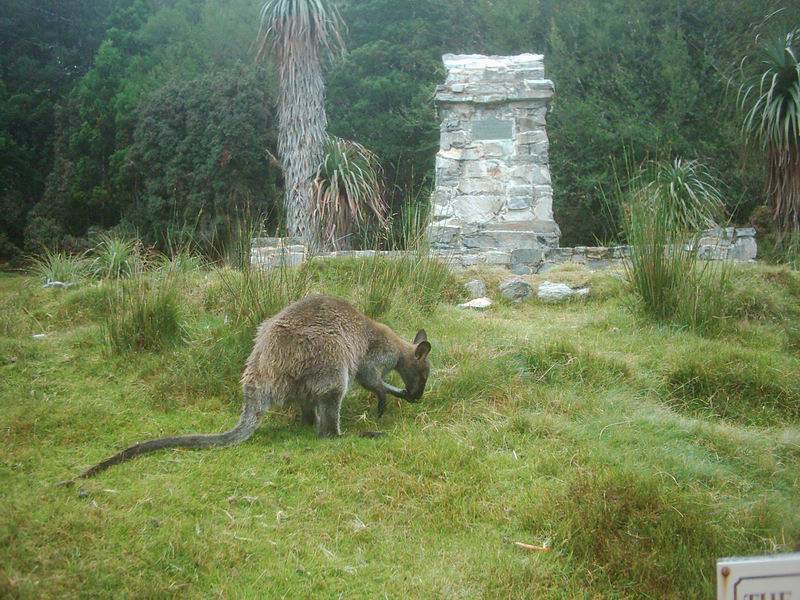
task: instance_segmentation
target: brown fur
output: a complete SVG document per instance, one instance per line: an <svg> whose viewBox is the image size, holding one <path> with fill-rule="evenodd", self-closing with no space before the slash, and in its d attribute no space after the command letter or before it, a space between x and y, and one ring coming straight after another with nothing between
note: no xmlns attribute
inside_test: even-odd
<svg viewBox="0 0 800 600"><path fill-rule="evenodd" d="M298 404L306 422L316 422L320 436L340 435L339 412L341 401L354 379L379 398L379 413L383 413L386 392L402 395L382 381L390 370L397 369L408 389L402 396L414 402L421 396L429 371L427 357L430 347L423 332L411 343L405 342L388 327L365 316L345 301L325 296L311 296L291 305L259 327L252 352L247 361L242 380L243 388L260 400L262 410L287 404Z"/></svg>
<svg viewBox="0 0 800 600"><path fill-rule="evenodd" d="M367 317L343 300L325 296L311 296L292 304L260 325L241 379L244 398L244 404L239 422L232 430L218 434L199 434L153 440L134 445L87 470L77 477L89 477L111 466L141 454L168 447L202 448L240 443L252 435L264 411L274 406L296 405L300 410L305 423L316 424L319 436L340 436L340 405L353 380L377 395L379 417L384 412L387 392L413 402L422 397L429 372L427 356L431 348L424 330L420 330L412 343L405 342L388 327ZM400 390L382 381L391 370L397 370L406 385L406 390Z"/></svg>

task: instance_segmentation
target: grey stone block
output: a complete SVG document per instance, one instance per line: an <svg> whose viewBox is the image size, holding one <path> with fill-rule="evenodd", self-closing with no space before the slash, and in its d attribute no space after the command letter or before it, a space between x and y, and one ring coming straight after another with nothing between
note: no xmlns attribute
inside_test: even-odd
<svg viewBox="0 0 800 600"><path fill-rule="evenodd" d="M503 266L511 264L511 258L509 253L495 250L490 250L484 253L485 261L487 265L501 265Z"/></svg>
<svg viewBox="0 0 800 600"><path fill-rule="evenodd" d="M487 289L485 283L479 279L475 279L465 283L464 286L468 294L470 299L480 298L486 296Z"/></svg>
<svg viewBox="0 0 800 600"><path fill-rule="evenodd" d="M506 205L509 210L521 210L530 209L532 201L532 197L528 196L517 196L509 198L509 199Z"/></svg>
<svg viewBox="0 0 800 600"><path fill-rule="evenodd" d="M538 265L542 262L544 255L544 250L540 248L520 248L512 250L511 255L511 260L512 264L534 265L534 266Z"/></svg>
<svg viewBox="0 0 800 600"><path fill-rule="evenodd" d="M528 275L534 273L534 270L530 267L524 264L520 263L514 264L513 262L510 271L516 275Z"/></svg>
<svg viewBox="0 0 800 600"><path fill-rule="evenodd" d="M500 286L501 295L507 299L516 302L520 302L530 297L533 293L532 286L520 277L512 277L503 281Z"/></svg>

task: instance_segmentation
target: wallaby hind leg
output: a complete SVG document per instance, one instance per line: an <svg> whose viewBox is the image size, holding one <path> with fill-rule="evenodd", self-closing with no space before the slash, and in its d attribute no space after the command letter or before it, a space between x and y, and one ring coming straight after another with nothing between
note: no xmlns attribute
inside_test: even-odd
<svg viewBox="0 0 800 600"><path fill-rule="evenodd" d="M340 428L340 413L341 403L344 396L344 390L333 390L320 397L316 405L317 427L319 437L336 437L341 435Z"/></svg>
<svg viewBox="0 0 800 600"><path fill-rule="evenodd" d="M309 403L303 403L301 407L301 421L303 425L308 425L313 426L316 422L316 412L313 404Z"/></svg>

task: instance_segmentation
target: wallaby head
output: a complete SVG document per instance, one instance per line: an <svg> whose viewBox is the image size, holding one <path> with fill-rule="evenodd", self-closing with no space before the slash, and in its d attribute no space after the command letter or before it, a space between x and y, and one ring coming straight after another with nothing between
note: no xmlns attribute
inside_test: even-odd
<svg viewBox="0 0 800 600"><path fill-rule="evenodd" d="M431 345L428 341L425 329L418 331L409 349L403 352L396 368L406 387L407 395L406 399L412 402L418 401L423 396L430 370L428 355L431 350Z"/></svg>

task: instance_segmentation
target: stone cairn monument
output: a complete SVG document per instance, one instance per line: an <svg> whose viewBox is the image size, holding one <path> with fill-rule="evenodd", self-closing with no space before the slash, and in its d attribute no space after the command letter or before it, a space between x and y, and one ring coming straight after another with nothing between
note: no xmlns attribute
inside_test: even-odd
<svg viewBox="0 0 800 600"><path fill-rule="evenodd" d="M543 56L531 54L512 56L447 55L442 58L448 73L445 83L437 88L435 99L441 119L440 147L436 157L436 185L432 200L432 219L428 231L431 250L455 268L484 264L507 267L518 275L545 272L558 264L579 263L593 269L619 266L630 250L625 246L559 248L560 229L553 219L551 181L548 160L548 143L545 121L549 101L553 94L553 82L544 78ZM756 258L757 249L754 229L729 227L704 231L698 242L700 258L748 261ZM281 265L296 266L310 258L301 239L257 237L252 240L251 263L266 268ZM315 258L368 257L376 255L375 250L324 252ZM380 252L383 256L403 256L403 251Z"/></svg>
<svg viewBox="0 0 800 600"><path fill-rule="evenodd" d="M545 119L549 101L553 94L553 83L544 77L543 55L529 54L514 56L447 55L442 58L448 73L445 83L437 88L435 98L441 121L440 147L436 159L436 184L432 199L433 213L428 233L432 247L462 266L483 263L508 266L523 273L541 263L547 249L559 247L560 231L552 214L552 190L548 159L548 140L545 128Z"/></svg>

